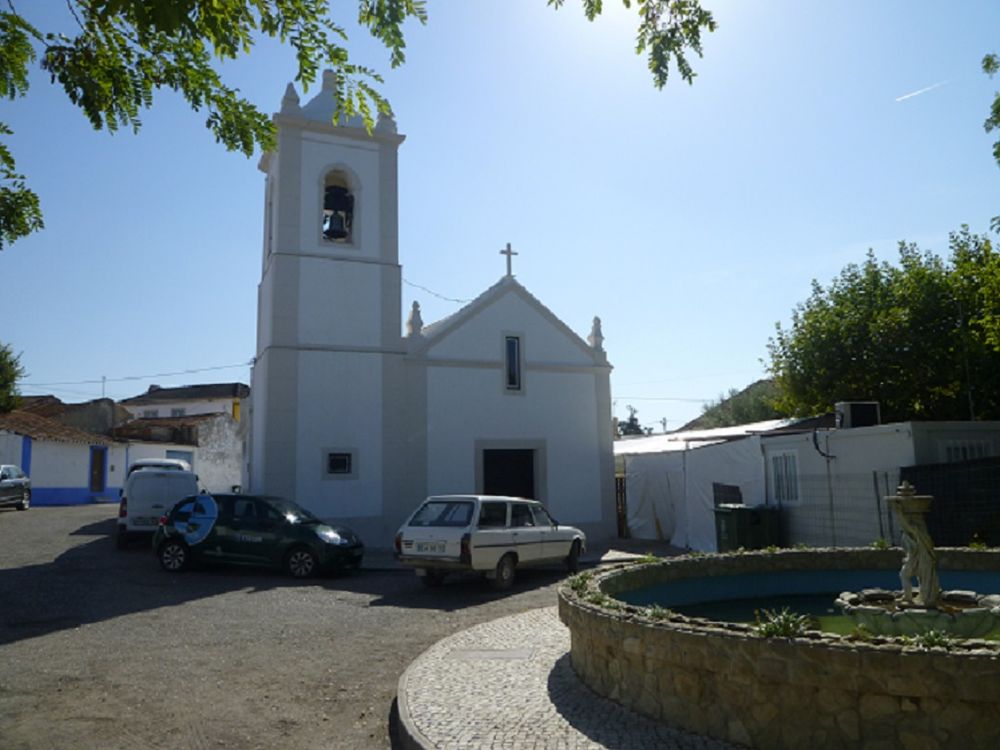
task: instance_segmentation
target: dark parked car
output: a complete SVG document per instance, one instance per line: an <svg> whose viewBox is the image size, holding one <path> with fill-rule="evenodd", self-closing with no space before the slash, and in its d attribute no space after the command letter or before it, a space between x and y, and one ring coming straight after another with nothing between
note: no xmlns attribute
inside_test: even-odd
<svg viewBox="0 0 1000 750"><path fill-rule="evenodd" d="M172 572L183 570L192 562L221 562L282 568L295 578L307 578L323 570L358 569L362 561L363 543L350 529L327 525L296 503L276 497L235 494L199 494L180 501L161 519L153 540L153 547L163 568Z"/></svg>
<svg viewBox="0 0 1000 750"><path fill-rule="evenodd" d="M30 479L17 465L0 465L0 506L14 506L19 510L26 510L30 507L31 491L31 484Z"/></svg>

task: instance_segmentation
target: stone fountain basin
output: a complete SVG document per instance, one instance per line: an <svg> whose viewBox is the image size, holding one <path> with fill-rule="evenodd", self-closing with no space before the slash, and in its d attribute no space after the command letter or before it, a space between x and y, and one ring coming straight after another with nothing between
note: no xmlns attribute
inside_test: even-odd
<svg viewBox="0 0 1000 750"><path fill-rule="evenodd" d="M932 630L963 638L976 638L984 636L1000 626L1000 595L983 595L976 592L956 590L942 592L938 605L930 608L904 603L902 592L882 589L866 589L859 592L842 592L835 603L857 626L863 627L871 634L891 636L915 636Z"/></svg>
<svg viewBox="0 0 1000 750"><path fill-rule="evenodd" d="M848 748L994 750L1000 746L1000 647L994 642L974 640L953 641L948 647L927 646L879 636L859 640L813 631L795 638L761 638L750 625L705 620L663 611L655 618L647 608L621 603L614 609L599 603L634 590L664 584L701 589L717 578L748 575L765 580L785 571L881 571L895 577L902 561L901 550L841 549L750 553L681 558L598 571L581 587L567 582L559 590L559 614L571 633L571 665L582 681L597 693L672 726L751 747L788 750L842 750ZM977 571L1000 583L1000 551L937 549L940 571ZM974 588L992 592L998 588L976 584Z"/></svg>

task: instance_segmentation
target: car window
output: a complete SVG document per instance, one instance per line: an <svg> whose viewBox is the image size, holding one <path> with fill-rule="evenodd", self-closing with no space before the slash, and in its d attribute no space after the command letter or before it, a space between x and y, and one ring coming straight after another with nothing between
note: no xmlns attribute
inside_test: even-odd
<svg viewBox="0 0 1000 750"><path fill-rule="evenodd" d="M507 504L503 502L485 502L481 505L479 521L478 524L480 528L504 528L507 523Z"/></svg>
<svg viewBox="0 0 1000 750"><path fill-rule="evenodd" d="M257 511L262 512L265 519L270 522L282 522L287 520L286 513L277 508L276 508L265 502L260 505Z"/></svg>
<svg viewBox="0 0 1000 750"><path fill-rule="evenodd" d="M535 525L534 519L531 512L531 508L527 504L516 503L511 505L511 527L529 527Z"/></svg>
<svg viewBox="0 0 1000 750"><path fill-rule="evenodd" d="M7 468L3 468L5 469L0 470L0 479L9 479L10 477L9 472Z"/></svg>
<svg viewBox="0 0 1000 750"><path fill-rule="evenodd" d="M255 500L248 498L242 498L234 500L234 520L246 522L255 522L257 519L257 506Z"/></svg>
<svg viewBox="0 0 1000 750"><path fill-rule="evenodd" d="M414 515L409 524L410 526L427 527L463 527L468 525L471 519L474 505L471 501L431 501L425 503Z"/></svg>
<svg viewBox="0 0 1000 750"><path fill-rule="evenodd" d="M555 524L545 509L541 506L531 506L532 511L536 525L541 526L550 526Z"/></svg>

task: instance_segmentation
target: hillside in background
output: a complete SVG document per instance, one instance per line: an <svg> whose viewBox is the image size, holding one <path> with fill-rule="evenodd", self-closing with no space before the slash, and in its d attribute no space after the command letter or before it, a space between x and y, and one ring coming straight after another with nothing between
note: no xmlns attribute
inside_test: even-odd
<svg viewBox="0 0 1000 750"><path fill-rule="evenodd" d="M681 427L678 431L715 428L749 423L785 417L790 415L779 411L775 405L778 396L777 387L771 379L761 379L741 390L731 389L727 395L721 396L717 400L706 405L702 415Z"/></svg>

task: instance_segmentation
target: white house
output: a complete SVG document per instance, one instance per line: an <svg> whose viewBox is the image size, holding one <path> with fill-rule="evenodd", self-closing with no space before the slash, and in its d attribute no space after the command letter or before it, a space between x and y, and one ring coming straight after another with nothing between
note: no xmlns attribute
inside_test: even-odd
<svg viewBox="0 0 1000 750"><path fill-rule="evenodd" d="M206 414L224 413L232 416L238 423L241 418L241 405L249 397L249 387L241 383L219 383L172 387L150 386L146 393L119 401L135 418L152 418L181 417Z"/></svg>
<svg viewBox="0 0 1000 750"><path fill-rule="evenodd" d="M84 431L38 415L18 410L0 415L0 463L18 464L32 478L32 505L67 505L103 501L116 501L124 477L127 446L116 443L107 437Z"/></svg>
<svg viewBox="0 0 1000 750"><path fill-rule="evenodd" d="M665 539L678 546L705 551L716 550L715 511L718 484L738 488L744 504L780 507L783 540L789 544L856 546L894 536L893 522L882 498L895 492L905 467L959 461L1000 455L1000 422L908 422L843 429L816 426L814 419L796 422L779 420L741 426L620 440L615 443L615 455L625 479L629 531L634 538Z"/></svg>
<svg viewBox="0 0 1000 750"><path fill-rule="evenodd" d="M201 486L211 491L229 491L241 482L241 454L236 422L225 413L186 418L193 429L179 432L171 428L165 433L152 434L143 430L163 430L165 420L137 420L117 430L115 438L88 432L30 412L16 410L0 416L0 463L18 465L32 478L32 505L71 505L98 502L117 502L128 466L137 460L147 458L178 458L187 460L198 474ZM144 423L141 431L134 428L137 423Z"/></svg>
<svg viewBox="0 0 1000 750"><path fill-rule="evenodd" d="M401 268L398 261L397 149L404 140L389 117L381 117L372 135L356 120L332 125L334 76L325 74L321 93L302 107L290 84L275 119L278 147L260 160L266 177L262 276L258 292L258 341L252 377L251 428L248 472L251 490L293 497L322 517L353 525L371 545L387 547L397 526L425 495L445 493L507 493L541 499L561 521L578 524L597 538L613 535L615 527L609 366L598 321L585 342L514 279L508 254L508 273L471 303L439 323L424 326L417 305L410 313L406 336L401 333Z"/></svg>

